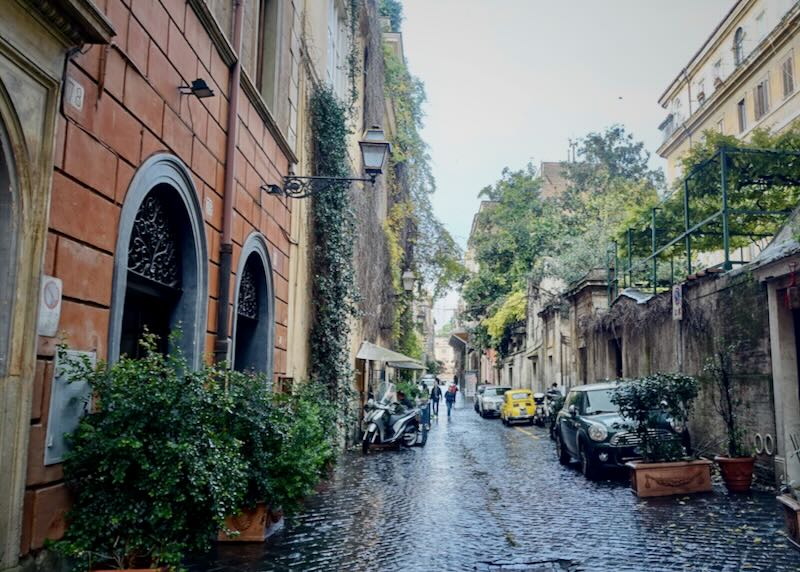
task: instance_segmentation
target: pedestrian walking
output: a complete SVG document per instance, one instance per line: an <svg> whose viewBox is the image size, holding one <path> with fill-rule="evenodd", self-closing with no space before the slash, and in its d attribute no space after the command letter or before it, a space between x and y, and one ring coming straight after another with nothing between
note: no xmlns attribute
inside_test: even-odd
<svg viewBox="0 0 800 572"><path fill-rule="evenodd" d="M430 393L430 399L432 404L433 412L434 416L438 417L439 406L439 402L442 396L442 391L440 387L438 382L435 382L432 389Z"/></svg>
<svg viewBox="0 0 800 572"><path fill-rule="evenodd" d="M445 398L447 409L447 413L448 419L451 415L451 411L456 399L456 394L458 390L457 386L454 384L450 386L445 394Z"/></svg>

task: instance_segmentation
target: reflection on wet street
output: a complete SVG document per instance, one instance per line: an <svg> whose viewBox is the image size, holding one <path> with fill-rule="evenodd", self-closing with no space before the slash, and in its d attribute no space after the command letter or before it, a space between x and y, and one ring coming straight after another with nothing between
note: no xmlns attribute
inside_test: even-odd
<svg viewBox="0 0 800 572"><path fill-rule="evenodd" d="M347 453L340 462L332 481L306 503L305 509L262 545L221 546L193 571L304 571L497 570L554 571L558 570L659 571L692 570L727 571L753 570L800 571L800 556L782 535L782 513L772 494L760 493L731 497L719 486L712 494L664 499L639 500L630 492L624 476L596 483L586 481L576 468L559 466L545 430L535 427L506 428L497 420L484 420L473 412L471 403L460 402L451 421L444 416L434 421L426 448L376 451L363 458L360 453Z"/></svg>

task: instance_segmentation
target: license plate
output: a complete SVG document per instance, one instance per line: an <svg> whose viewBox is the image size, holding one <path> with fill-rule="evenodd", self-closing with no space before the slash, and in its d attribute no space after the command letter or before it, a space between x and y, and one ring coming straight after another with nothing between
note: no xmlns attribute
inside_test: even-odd
<svg viewBox="0 0 800 572"><path fill-rule="evenodd" d="M521 408L519 411L520 416L525 416L527 414L527 410L525 408Z"/></svg>

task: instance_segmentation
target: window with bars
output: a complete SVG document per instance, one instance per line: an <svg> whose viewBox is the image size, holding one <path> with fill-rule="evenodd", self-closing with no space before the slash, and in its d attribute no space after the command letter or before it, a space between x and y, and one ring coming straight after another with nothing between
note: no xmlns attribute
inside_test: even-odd
<svg viewBox="0 0 800 572"><path fill-rule="evenodd" d="M793 55L791 55L782 62L782 74L783 96L785 99L794 92L794 66Z"/></svg>
<svg viewBox="0 0 800 572"><path fill-rule="evenodd" d="M755 117L757 120L762 118L768 113L770 108L769 85L769 78L767 77L758 83L754 89L754 99Z"/></svg>
<svg viewBox="0 0 800 572"><path fill-rule="evenodd" d="M744 62L744 44L745 34L743 28L739 27L736 31L734 37L733 51L734 53L734 62L737 67Z"/></svg>

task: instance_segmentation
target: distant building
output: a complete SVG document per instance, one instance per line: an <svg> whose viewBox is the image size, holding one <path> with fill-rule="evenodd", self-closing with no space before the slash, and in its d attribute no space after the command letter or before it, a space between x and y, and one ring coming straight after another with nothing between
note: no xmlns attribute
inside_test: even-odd
<svg viewBox="0 0 800 572"><path fill-rule="evenodd" d="M565 193L568 187L568 181L565 175L565 164L562 162L541 162L539 174L542 180L540 194L542 198L550 199L559 197Z"/></svg>
<svg viewBox="0 0 800 572"><path fill-rule="evenodd" d="M667 182L682 178L680 159L707 130L714 130L747 140L755 128L766 127L777 133L788 127L800 115L800 80L797 73L797 59L800 55L800 39L797 32L800 25L800 4L793 0L738 0L699 49L661 95L659 102L668 114L660 126L664 139L657 153L667 160Z"/></svg>

